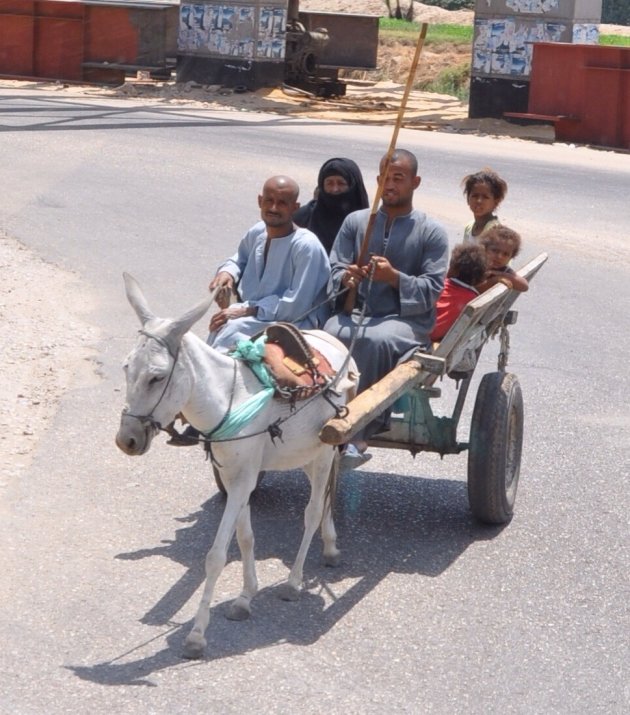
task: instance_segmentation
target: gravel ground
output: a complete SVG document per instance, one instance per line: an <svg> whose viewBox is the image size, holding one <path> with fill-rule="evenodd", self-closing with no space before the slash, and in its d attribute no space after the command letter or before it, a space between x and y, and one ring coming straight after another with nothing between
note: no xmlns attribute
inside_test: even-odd
<svg viewBox="0 0 630 715"><path fill-rule="evenodd" d="M93 352L87 347L95 342L98 333L81 315L91 307L83 303L78 307L73 299L79 282L77 277L43 261L18 242L0 233L0 266L3 278L3 290L0 302L0 506L2 502L2 492L10 479L22 473L29 464L36 444L53 417L60 397L71 385L96 379Z"/></svg>

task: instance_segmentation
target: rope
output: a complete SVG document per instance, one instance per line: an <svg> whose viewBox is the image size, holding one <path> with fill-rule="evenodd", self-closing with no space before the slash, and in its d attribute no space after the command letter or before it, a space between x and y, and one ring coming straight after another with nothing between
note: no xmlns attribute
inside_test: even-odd
<svg viewBox="0 0 630 715"><path fill-rule="evenodd" d="M318 310L323 306L327 304L336 300L339 296L345 294L349 289L349 287L343 287L337 292L329 296L318 304L312 307L296 318L292 322L296 324L303 320L305 317Z"/></svg>
<svg viewBox="0 0 630 715"><path fill-rule="evenodd" d="M338 417L343 416L346 407L337 405L328 397L328 393L333 391L350 363L360 328L364 321L367 309L367 301L365 299L344 361L332 380L308 398L302 401L299 407L293 406L291 413L284 418L280 418L263 429L246 435L236 436L272 399L277 387L263 361L266 337L263 333L256 341L247 340L239 341L235 350L229 354L235 359L235 379L236 377L236 360L242 360L255 374L263 386L262 390L251 397L235 409L231 409L234 393L233 389L227 411L217 426L212 431L197 438L198 443L203 443L208 454L212 455L211 446L213 442L237 441L268 433L274 444L276 439L282 440L282 432L281 425L304 409L315 399L321 396L334 408ZM311 309L304 315L311 313L329 301L348 291L347 287L340 290L325 301ZM366 294L366 298L372 286L375 266L372 262L369 273ZM155 335L146 334L161 343L170 351L169 346ZM170 434L169 430L158 423L154 423L157 428ZM297 322L305 316L299 316Z"/></svg>
<svg viewBox="0 0 630 715"><path fill-rule="evenodd" d="M359 316L359 320L357 324L354 328L347 354L341 366L331 384L331 387L336 385L342 374L344 374L350 362L358 336L358 332L364 321L367 310L367 298L372 287L375 268L375 264L371 261L368 277L368 281L366 291L366 298L363 303ZM345 288L344 290L339 292L338 295L349 289Z"/></svg>
<svg viewBox="0 0 630 715"><path fill-rule="evenodd" d="M205 441L228 441L257 416L261 410L265 408L272 398L275 391L275 383L266 367L262 363L266 338L263 334L257 341L243 340L238 342L235 350L230 353L231 357L245 362L263 385L263 389L249 398L233 410L229 408L221 423L211 432L203 436Z"/></svg>

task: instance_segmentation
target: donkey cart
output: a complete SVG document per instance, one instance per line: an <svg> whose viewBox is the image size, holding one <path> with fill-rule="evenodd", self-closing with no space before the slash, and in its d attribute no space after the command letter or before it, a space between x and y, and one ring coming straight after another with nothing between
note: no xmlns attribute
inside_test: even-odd
<svg viewBox="0 0 630 715"><path fill-rule="evenodd" d="M347 414L328 420L320 434L320 439L327 444L340 445L349 441L356 432L389 407L394 406L389 430L370 439L370 446L392 449L406 449L414 455L422 451L436 452L443 456L468 450L468 497L472 514L483 523L504 524L512 519L519 476L523 436L523 397L517 376L506 371L509 347L509 326L516 322L517 312L511 308L520 293L498 284L470 302L432 354L416 352L410 360L399 365L381 380L352 400L347 406ZM473 409L468 442L457 441L457 429L474 371L485 343L498 334L500 341L497 371L485 374L480 382ZM458 382L457 398L450 416L435 416L430 401L441 396L441 389L434 384L445 375ZM530 281L548 259L547 254L542 253L516 272Z"/></svg>

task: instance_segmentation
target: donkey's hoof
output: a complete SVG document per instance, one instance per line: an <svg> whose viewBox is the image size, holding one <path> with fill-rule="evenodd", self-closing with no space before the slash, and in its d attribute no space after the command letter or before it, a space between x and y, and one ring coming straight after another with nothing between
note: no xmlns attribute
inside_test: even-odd
<svg viewBox="0 0 630 715"><path fill-rule="evenodd" d="M300 600L300 590L287 582L282 584L278 588L278 595L281 600L294 602Z"/></svg>
<svg viewBox="0 0 630 715"><path fill-rule="evenodd" d="M184 644L183 657L189 659L198 659L202 658L207 644L204 638L196 634L190 634L186 639Z"/></svg>
<svg viewBox="0 0 630 715"><path fill-rule="evenodd" d="M339 551L335 553L329 554L324 554L322 559L324 566L329 567L336 567L340 566L341 562L341 555Z"/></svg>
<svg viewBox="0 0 630 715"><path fill-rule="evenodd" d="M228 610L227 615L227 619L234 621L245 621L250 617L251 613L249 606L239 599L238 599L233 602Z"/></svg>

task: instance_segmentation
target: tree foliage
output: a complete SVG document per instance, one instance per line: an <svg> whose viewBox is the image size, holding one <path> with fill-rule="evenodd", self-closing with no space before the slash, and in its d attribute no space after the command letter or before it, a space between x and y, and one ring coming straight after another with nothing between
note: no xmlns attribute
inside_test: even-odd
<svg viewBox="0 0 630 715"><path fill-rule="evenodd" d="M475 0L422 0L423 4L440 7L447 10L451 10L474 9Z"/></svg>
<svg viewBox="0 0 630 715"><path fill-rule="evenodd" d="M630 25L630 0L603 0L602 13L602 23L612 24Z"/></svg>
<svg viewBox="0 0 630 715"><path fill-rule="evenodd" d="M404 8L405 2L401 3L401 0L385 0L385 3L388 9L388 14L389 18L408 20L410 23L413 19L413 0L407 0L405 10Z"/></svg>

